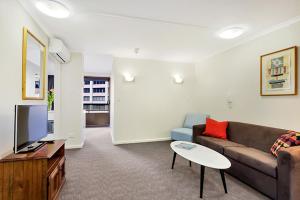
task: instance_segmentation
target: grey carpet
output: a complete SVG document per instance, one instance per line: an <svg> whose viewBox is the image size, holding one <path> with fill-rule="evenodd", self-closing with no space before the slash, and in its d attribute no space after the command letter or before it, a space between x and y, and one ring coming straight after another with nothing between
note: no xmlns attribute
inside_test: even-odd
<svg viewBox="0 0 300 200"><path fill-rule="evenodd" d="M123 145L114 146L111 141L109 129L107 128L98 129L87 129L85 145L83 149L71 150L66 150L67 162L66 166L67 180L59 198L63 200L199 200L199 166L194 163L191 169L186 160L178 156L176 162L174 170L170 170L172 156L173 154L169 146L169 142L159 142ZM226 179L229 193L225 194L223 189L220 175L218 171L207 168L205 174L204 199L211 199L216 200L220 199L231 200L248 200L269 199L251 188L232 177L226 174Z"/></svg>

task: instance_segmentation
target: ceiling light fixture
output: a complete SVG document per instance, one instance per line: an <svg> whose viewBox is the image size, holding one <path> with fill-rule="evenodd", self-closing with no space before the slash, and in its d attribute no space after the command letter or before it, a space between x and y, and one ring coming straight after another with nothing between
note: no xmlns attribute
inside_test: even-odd
<svg viewBox="0 0 300 200"><path fill-rule="evenodd" d="M53 0L40 0L36 2L35 5L38 10L44 14L45 14L51 17L58 18L65 18L69 17L70 13L69 9L63 4L57 1Z"/></svg>
<svg viewBox="0 0 300 200"><path fill-rule="evenodd" d="M241 35L246 31L246 28L245 27L235 26L236 27L231 27L224 29L218 33L218 36L223 39L233 39L240 36Z"/></svg>

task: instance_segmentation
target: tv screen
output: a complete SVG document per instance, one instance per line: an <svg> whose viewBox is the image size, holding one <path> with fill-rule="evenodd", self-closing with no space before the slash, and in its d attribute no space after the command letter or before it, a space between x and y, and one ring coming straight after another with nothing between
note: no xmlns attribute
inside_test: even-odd
<svg viewBox="0 0 300 200"><path fill-rule="evenodd" d="M46 105L16 105L15 108L15 145L14 149L15 153L16 153L36 142L43 138L43 137L47 136L48 132L47 126L48 118L48 109Z"/></svg>

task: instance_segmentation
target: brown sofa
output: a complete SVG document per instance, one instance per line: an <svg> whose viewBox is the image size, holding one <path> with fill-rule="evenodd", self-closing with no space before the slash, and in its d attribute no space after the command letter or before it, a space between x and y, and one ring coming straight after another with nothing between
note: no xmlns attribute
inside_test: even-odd
<svg viewBox="0 0 300 200"><path fill-rule="evenodd" d="M232 165L230 169L227 170L228 173L237 178L273 199L284 200L293 200L300 199L300 146L287 148L279 152L278 158L276 158L270 153L270 149L273 144L280 135L284 134L287 130L280 129L256 125L237 122L229 122L227 130L227 140L220 139L204 136L202 134L205 129L205 125L197 125L193 127L193 141L207 147L211 148L224 155L230 160Z"/></svg>

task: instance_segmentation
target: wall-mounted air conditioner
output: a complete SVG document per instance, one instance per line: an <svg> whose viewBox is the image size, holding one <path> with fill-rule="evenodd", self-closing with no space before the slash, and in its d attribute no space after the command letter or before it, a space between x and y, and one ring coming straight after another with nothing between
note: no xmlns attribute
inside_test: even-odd
<svg viewBox="0 0 300 200"><path fill-rule="evenodd" d="M57 59L60 63L64 64L69 62L71 58L71 55L69 50L68 49L61 40L55 38L51 38L53 39L50 39L49 49L49 53Z"/></svg>

